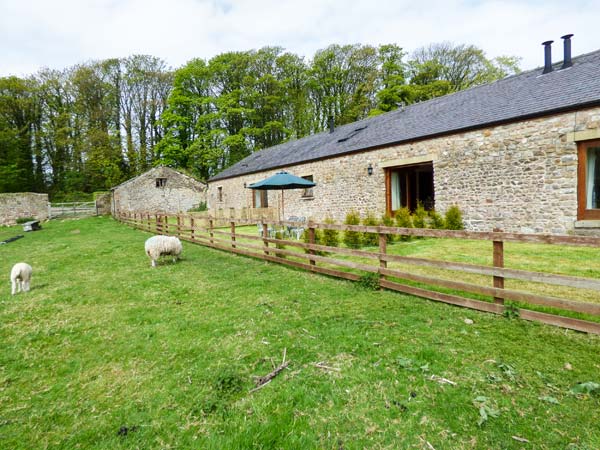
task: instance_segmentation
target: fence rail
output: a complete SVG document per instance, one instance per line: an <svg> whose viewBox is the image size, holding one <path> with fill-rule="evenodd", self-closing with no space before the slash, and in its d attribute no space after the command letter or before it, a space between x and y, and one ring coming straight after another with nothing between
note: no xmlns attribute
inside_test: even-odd
<svg viewBox="0 0 600 450"><path fill-rule="evenodd" d="M48 212L50 219L61 217L77 217L98 215L98 211L96 201L90 202L79 202L49 203Z"/></svg>
<svg viewBox="0 0 600 450"><path fill-rule="evenodd" d="M518 311L519 317L589 333L600 334L600 322L530 310L521 306L534 305L592 316L600 316L600 304L544 295L532 292L504 288L506 278L552 286L560 286L578 290L582 289L600 294L600 279L508 268L504 268L504 242L514 242L566 246L600 248L600 238L585 236L569 236L505 233L498 230L491 232L457 231L371 226L327 224L311 222L303 223L284 221L257 222L249 219L231 220L226 228L217 228L217 224L223 226L223 218L203 217L201 221L189 214L174 215L122 212L116 214L117 219L136 228L151 232L175 235L185 240L214 248L350 280L359 280L364 272L378 275L380 287L420 297L487 312L502 314L509 310ZM387 250L387 235L482 240L491 242L493 261L491 266L437 260L389 254ZM377 251L361 250L320 245L314 241L317 228L378 234L379 246ZM308 230L309 243L269 237L267 230L271 227L281 227L302 226ZM450 280L397 267L388 267L392 262L413 268L428 268L453 272ZM487 286L457 279L456 272L491 277L491 283ZM262 227L262 235L241 233L235 228L249 225ZM519 303L517 310L514 304L505 305L506 300ZM464 292L477 297L473 298L465 297ZM344 256L356 259L339 259Z"/></svg>

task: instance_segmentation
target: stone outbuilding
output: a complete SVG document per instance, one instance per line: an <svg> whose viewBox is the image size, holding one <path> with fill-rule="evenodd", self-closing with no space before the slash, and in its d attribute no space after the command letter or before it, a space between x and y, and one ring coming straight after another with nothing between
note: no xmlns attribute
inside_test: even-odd
<svg viewBox="0 0 600 450"><path fill-rule="evenodd" d="M559 63L546 62L546 66L452 94L400 108L394 111L259 151L212 177L208 183L208 205L211 210L253 208L280 204L280 191L252 191L246 187L283 169L316 182L313 189L288 191L284 194L286 215L303 216L319 220L330 217L341 222L350 210L378 215L393 214L403 206L413 210L419 202L442 213L455 203L462 211L466 227L471 230L489 231L495 228L516 232L563 233L600 229L600 50L571 58L569 36L565 36L565 60Z"/></svg>
<svg viewBox="0 0 600 450"><path fill-rule="evenodd" d="M206 203L206 184L171 168L164 166L158 166L111 189L112 193L112 211L133 212L174 213L184 212L197 207L202 203Z"/></svg>

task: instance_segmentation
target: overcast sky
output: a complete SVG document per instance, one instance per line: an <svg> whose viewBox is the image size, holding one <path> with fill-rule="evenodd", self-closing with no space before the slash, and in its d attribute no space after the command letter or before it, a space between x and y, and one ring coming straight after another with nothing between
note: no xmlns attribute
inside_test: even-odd
<svg viewBox="0 0 600 450"><path fill-rule="evenodd" d="M0 76L33 74L42 67L60 69L90 60L145 54L161 57L174 69L197 57L208 59L225 51L257 49L264 46L279 46L309 59L315 51L331 44L369 44L396 43L408 51L435 42L448 41L475 45L483 49L488 57L510 55L522 57L521 68L528 69L543 65L542 41L554 40L553 60L562 60L562 35L573 32L573 55L600 49L600 0L525 1L379 0L107 0L0 0Z"/></svg>

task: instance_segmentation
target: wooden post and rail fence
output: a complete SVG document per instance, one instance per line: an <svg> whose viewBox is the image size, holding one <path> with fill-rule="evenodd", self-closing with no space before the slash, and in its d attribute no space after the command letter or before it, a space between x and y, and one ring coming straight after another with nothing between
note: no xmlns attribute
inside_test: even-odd
<svg viewBox="0 0 600 450"><path fill-rule="evenodd" d="M496 229L491 232L458 231L393 227L329 224L312 222L300 223L285 221L259 222L255 220L222 220L211 218L202 222L187 214L175 215L121 212L114 217L126 224L148 232L175 235L181 239L214 248L295 267L322 274L357 281L366 273L378 274L380 287L419 297L497 314L504 314L507 308L518 314L520 318L600 335L600 322L596 322L593 316L600 316L600 304L550 296L527 291L505 288L505 278L538 285L566 287L576 291L584 290L600 297L600 279L508 268L504 267L504 242L511 242L597 248L600 254L600 238L585 236L550 235L507 233ZM493 261L492 266L388 254L387 235L491 241ZM314 242L317 229L379 234L379 245L376 251L324 246ZM276 227L302 227L308 230L308 242L269 237L269 225ZM405 266L450 271L452 279L445 279L397 267L391 267L390 262ZM491 285L486 286L458 280L456 272L491 277ZM261 233L240 233L236 227L252 225ZM373 264L336 258L337 255L373 260ZM526 309L524 305L535 305L552 309L552 313ZM585 317L581 318L563 316L558 310L574 312ZM459 293L468 293L477 298L464 297ZM506 305L504 301L517 302ZM290 246L297 250L287 250Z"/></svg>

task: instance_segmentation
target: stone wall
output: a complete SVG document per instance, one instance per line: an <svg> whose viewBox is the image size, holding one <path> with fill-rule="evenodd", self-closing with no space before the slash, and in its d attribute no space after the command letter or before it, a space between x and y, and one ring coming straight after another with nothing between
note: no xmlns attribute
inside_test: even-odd
<svg viewBox="0 0 600 450"><path fill-rule="evenodd" d="M113 210L136 212L171 213L185 212L192 208L196 207L202 202L206 202L206 185L188 176L167 167L157 167L114 188L113 193ZM164 186L157 186L157 179L165 179Z"/></svg>
<svg viewBox="0 0 600 450"><path fill-rule="evenodd" d="M461 133L292 166L285 169L298 176L312 175L316 185L313 198L302 198L302 190L289 190L284 193L285 216L295 215L321 220L328 216L341 222L349 210L354 209L364 215L368 210L379 216L385 212L385 167L405 164L414 160L434 162L435 208L442 213L453 204L457 204L463 212L467 229L487 231L497 227L506 231L521 232L565 233L573 230L577 214L577 145L568 136L580 131L600 129L600 108L593 108ZM279 169L211 182L208 191L208 204L211 209L252 207L252 191L243 187L276 173ZM269 206L281 205L281 191L268 191ZM366 169L370 163L373 167L373 174L369 176ZM222 201L218 201L218 187L222 188Z"/></svg>
<svg viewBox="0 0 600 450"><path fill-rule="evenodd" d="M99 215L107 215L111 213L112 200L112 196L110 192L105 192L107 193L102 193L96 196L96 200L95 198L97 213Z"/></svg>
<svg viewBox="0 0 600 450"><path fill-rule="evenodd" d="M31 217L40 220L44 220L48 219L48 194L30 193L2 193L0 196L0 225L12 225L16 224L16 220L20 218L27 218Z"/></svg>

